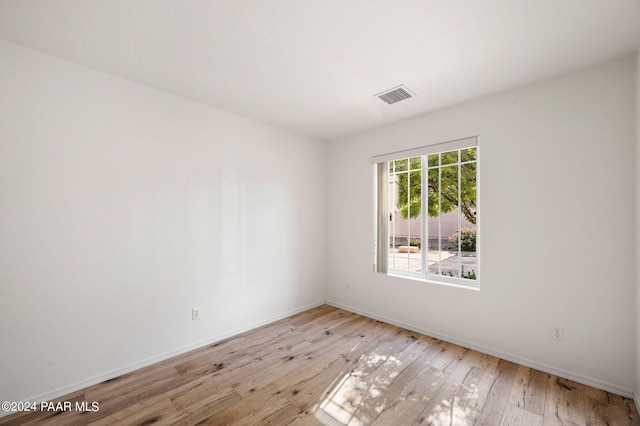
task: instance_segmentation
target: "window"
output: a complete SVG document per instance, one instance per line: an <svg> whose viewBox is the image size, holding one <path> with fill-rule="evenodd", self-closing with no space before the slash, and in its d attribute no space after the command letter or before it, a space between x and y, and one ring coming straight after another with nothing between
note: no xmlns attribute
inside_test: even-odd
<svg viewBox="0 0 640 426"><path fill-rule="evenodd" d="M376 207L377 211L376 234L376 271L433 281L479 287L479 271L477 235L478 203L478 152L477 139L475 137L374 157L373 161L376 165Z"/></svg>

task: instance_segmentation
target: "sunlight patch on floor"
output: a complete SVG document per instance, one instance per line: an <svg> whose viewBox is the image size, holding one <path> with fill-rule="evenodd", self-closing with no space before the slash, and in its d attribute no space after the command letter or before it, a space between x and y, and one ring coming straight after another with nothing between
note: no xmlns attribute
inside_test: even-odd
<svg viewBox="0 0 640 426"><path fill-rule="evenodd" d="M317 407L316 418L320 421L325 420L324 424L332 424L326 422L326 414L341 424L350 425L359 425L368 423L358 417L358 409L371 404L369 408L378 413L382 412L386 405L386 400L376 401L384 393L398 373L394 368L402 364L401 360L392 355L383 355L373 352L361 356L356 366L350 371L343 375Z"/></svg>

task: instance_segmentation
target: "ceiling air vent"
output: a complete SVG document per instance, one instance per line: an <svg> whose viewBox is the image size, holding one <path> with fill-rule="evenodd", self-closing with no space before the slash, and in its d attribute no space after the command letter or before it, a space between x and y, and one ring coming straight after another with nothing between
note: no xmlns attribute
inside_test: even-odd
<svg viewBox="0 0 640 426"><path fill-rule="evenodd" d="M415 96L409 89L402 85L374 95L388 104L393 104L400 101L411 98Z"/></svg>

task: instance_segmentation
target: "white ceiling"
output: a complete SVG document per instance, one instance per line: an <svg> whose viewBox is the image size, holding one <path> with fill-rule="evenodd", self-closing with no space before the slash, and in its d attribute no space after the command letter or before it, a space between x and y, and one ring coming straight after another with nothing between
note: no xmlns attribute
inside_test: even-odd
<svg viewBox="0 0 640 426"><path fill-rule="evenodd" d="M0 38L181 96L323 140L329 140L565 72L631 55L640 47L640 0L130 0L0 0ZM417 97L389 106L372 95L404 83Z"/></svg>

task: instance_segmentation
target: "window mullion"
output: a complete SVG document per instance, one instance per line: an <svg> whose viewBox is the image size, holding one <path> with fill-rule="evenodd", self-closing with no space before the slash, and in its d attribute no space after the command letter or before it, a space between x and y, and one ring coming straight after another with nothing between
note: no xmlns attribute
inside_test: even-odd
<svg viewBox="0 0 640 426"><path fill-rule="evenodd" d="M407 178L407 214L407 251L406 255L407 269L408 272L411 272L411 209L411 160L410 157L407 161L407 172L406 170Z"/></svg>
<svg viewBox="0 0 640 426"><path fill-rule="evenodd" d="M421 158L421 237L421 265L422 275L426 275L428 270L428 194L428 163L427 165L428 157L424 154Z"/></svg>
<svg viewBox="0 0 640 426"><path fill-rule="evenodd" d="M457 227L458 235L458 268L458 277L462 279L461 263L461 251L462 238L461 225L462 207L461 198L461 177L462 169L460 164L461 156L461 152L459 149L458 154L458 167L457 175L458 181L457 185L458 201Z"/></svg>
<svg viewBox="0 0 640 426"><path fill-rule="evenodd" d="M438 214L437 218L438 226L438 275L442 276L442 239L441 220L442 212L441 208L442 188L442 153L439 153L438 172Z"/></svg>
<svg viewBox="0 0 640 426"><path fill-rule="evenodd" d="M390 202L391 204L390 209L391 215L391 219L393 234L391 248L390 253L392 254L393 264L393 268L396 269L396 255L395 251L396 247L396 225L395 202L396 198L397 174L395 170L395 164L394 166L394 170L392 182L393 192L392 197Z"/></svg>

